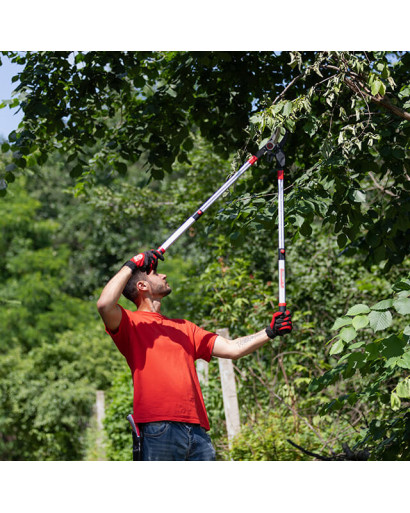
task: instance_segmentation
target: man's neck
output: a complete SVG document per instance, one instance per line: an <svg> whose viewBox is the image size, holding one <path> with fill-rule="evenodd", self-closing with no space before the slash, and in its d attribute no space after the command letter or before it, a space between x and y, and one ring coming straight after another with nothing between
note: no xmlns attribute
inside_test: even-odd
<svg viewBox="0 0 410 513"><path fill-rule="evenodd" d="M138 306L137 310L140 311L152 312L157 313L162 313L160 312L161 306L161 301L156 299L146 298L144 298L140 304Z"/></svg>

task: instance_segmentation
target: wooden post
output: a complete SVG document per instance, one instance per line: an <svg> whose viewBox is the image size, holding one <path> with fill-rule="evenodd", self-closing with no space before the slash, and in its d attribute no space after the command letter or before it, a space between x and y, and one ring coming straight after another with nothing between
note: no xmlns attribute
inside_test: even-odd
<svg viewBox="0 0 410 513"><path fill-rule="evenodd" d="M228 438L229 442L240 430L240 424L239 409L237 397L235 378L232 360L230 359L218 358L221 380L224 406L226 421ZM229 339L229 329L224 328L216 331L217 333L223 337Z"/></svg>
<svg viewBox="0 0 410 513"><path fill-rule="evenodd" d="M104 391L99 391L99 389L96 393L96 400L95 409L97 428L97 437L96 441L97 451L100 460L105 459L104 455L103 440L103 421L105 417L105 402Z"/></svg>
<svg viewBox="0 0 410 513"><path fill-rule="evenodd" d="M97 392L96 390L96 412L97 426L100 431L103 429L103 421L105 417L105 402L104 391L102 391L98 390Z"/></svg>

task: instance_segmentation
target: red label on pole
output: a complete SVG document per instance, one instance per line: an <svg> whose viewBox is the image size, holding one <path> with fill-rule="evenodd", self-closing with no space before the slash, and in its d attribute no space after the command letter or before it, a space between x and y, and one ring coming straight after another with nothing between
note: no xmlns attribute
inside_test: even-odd
<svg viewBox="0 0 410 513"><path fill-rule="evenodd" d="M283 288L284 288L284 269L281 269L280 272L280 287Z"/></svg>
<svg viewBox="0 0 410 513"><path fill-rule="evenodd" d="M255 156L252 156L249 160L248 162L252 165L259 159Z"/></svg>
<svg viewBox="0 0 410 513"><path fill-rule="evenodd" d="M284 170L278 170L278 178L279 180L283 180L284 176Z"/></svg>

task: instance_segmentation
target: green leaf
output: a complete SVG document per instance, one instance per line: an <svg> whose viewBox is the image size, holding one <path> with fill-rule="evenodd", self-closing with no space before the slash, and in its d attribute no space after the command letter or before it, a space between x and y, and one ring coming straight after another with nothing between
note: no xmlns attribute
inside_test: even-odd
<svg viewBox="0 0 410 513"><path fill-rule="evenodd" d="M360 315L355 317L354 317L352 321L353 327L357 330L363 328L369 324L369 319L367 315Z"/></svg>
<svg viewBox="0 0 410 513"><path fill-rule="evenodd" d="M332 331L335 330L339 330L341 327L352 324L352 319L349 317L344 316L336 319L331 329Z"/></svg>
<svg viewBox="0 0 410 513"><path fill-rule="evenodd" d="M405 315L410 314L410 298L399 298L394 301L393 304L394 307L399 314Z"/></svg>
<svg viewBox="0 0 410 513"><path fill-rule="evenodd" d="M348 241L348 240L345 234L343 233L342 233L338 235L337 240L337 241L339 248L344 248L346 245Z"/></svg>
<svg viewBox="0 0 410 513"><path fill-rule="evenodd" d="M365 352L367 360L374 360L380 357L381 356L380 352L381 348L380 344L376 342L371 342L373 343L368 343L365 348Z"/></svg>
<svg viewBox="0 0 410 513"><path fill-rule="evenodd" d="M345 327L340 330L339 336L342 340L346 342L350 342L357 336L357 332L355 328L351 326L347 327Z"/></svg>
<svg viewBox="0 0 410 513"><path fill-rule="evenodd" d="M399 280L401 281L396 282L393 286L394 291L410 290L410 280L404 279Z"/></svg>
<svg viewBox="0 0 410 513"><path fill-rule="evenodd" d="M398 357L403 357L404 349L406 342L395 335L392 335L380 341L380 351L383 356L387 358Z"/></svg>
<svg viewBox="0 0 410 513"><path fill-rule="evenodd" d="M393 410L397 410L399 409L401 405L401 401L397 394L398 393L392 392L390 397L390 401L391 407Z"/></svg>
<svg viewBox="0 0 410 513"><path fill-rule="evenodd" d="M397 395L401 398L410 399L410 378L407 378L403 381L399 382L399 383L396 388Z"/></svg>
<svg viewBox="0 0 410 513"><path fill-rule="evenodd" d="M190 138L186 138L182 146L185 151L189 151L193 149L194 145L194 143L192 139Z"/></svg>
<svg viewBox="0 0 410 513"><path fill-rule="evenodd" d="M371 307L371 310L375 310L382 311L386 310L392 307L393 305L393 299L385 299L387 300L383 300L377 303Z"/></svg>
<svg viewBox="0 0 410 513"><path fill-rule="evenodd" d="M398 361L399 363L400 357L395 356L397 357L392 357L387 359L385 365L386 368L393 369L393 368L398 366Z"/></svg>
<svg viewBox="0 0 410 513"><path fill-rule="evenodd" d="M381 81L376 79L372 84L371 87L371 91L373 96L376 96L379 92L381 86L383 85Z"/></svg>
<svg viewBox="0 0 410 513"><path fill-rule="evenodd" d="M397 362L397 366L399 366L400 368L409 369L410 371L410 351L408 351L402 355Z"/></svg>
<svg viewBox="0 0 410 513"><path fill-rule="evenodd" d="M283 105L283 109L282 112L284 116L285 116L289 115L292 111L292 102L288 101Z"/></svg>
<svg viewBox="0 0 410 513"><path fill-rule="evenodd" d="M349 309L346 315L355 316L361 314L366 314L370 312L370 308L366 305L362 304L358 304L356 305L355 305Z"/></svg>
<svg viewBox="0 0 410 513"><path fill-rule="evenodd" d="M366 202L366 195L362 191L356 190L353 193L353 197L355 202L362 202L360 203Z"/></svg>
<svg viewBox="0 0 410 513"><path fill-rule="evenodd" d="M358 341L360 342L356 342L350 345L349 348L350 350L354 350L363 346L366 343L363 341Z"/></svg>
<svg viewBox="0 0 410 513"><path fill-rule="evenodd" d="M116 161L114 164L114 166L116 170L120 175L125 176L127 173L127 166L125 163Z"/></svg>
<svg viewBox="0 0 410 513"><path fill-rule="evenodd" d="M82 174L83 168L81 164L78 164L72 168L70 172L70 176L74 178L78 177Z"/></svg>
<svg viewBox="0 0 410 513"><path fill-rule="evenodd" d="M370 326L374 332L380 331L386 329L391 326L392 322L392 314L387 310L385 311L372 311L369 315Z"/></svg>
<svg viewBox="0 0 410 513"><path fill-rule="evenodd" d="M341 352L342 352L344 345L343 341L339 339L333 344L331 349L330 350L329 354L332 355L338 354Z"/></svg>
<svg viewBox="0 0 410 513"><path fill-rule="evenodd" d="M365 355L359 352L355 352L349 355L348 356L348 365L346 370L349 375L351 371L355 372L356 370L361 368L364 366L365 362Z"/></svg>
<svg viewBox="0 0 410 513"><path fill-rule="evenodd" d="M8 183L13 183L15 180L15 175L11 172L7 172L5 175L5 179L7 182Z"/></svg>
<svg viewBox="0 0 410 513"><path fill-rule="evenodd" d="M307 221L306 220L300 228L300 233L305 237L310 237L310 236L312 232L312 228L309 222Z"/></svg>

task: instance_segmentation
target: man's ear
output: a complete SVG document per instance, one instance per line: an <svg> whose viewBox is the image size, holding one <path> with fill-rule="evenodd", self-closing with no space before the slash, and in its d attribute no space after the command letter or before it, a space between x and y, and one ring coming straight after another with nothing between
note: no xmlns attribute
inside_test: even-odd
<svg viewBox="0 0 410 513"><path fill-rule="evenodd" d="M138 291L144 291L148 289L148 282L144 280L139 280L137 283L137 287Z"/></svg>

